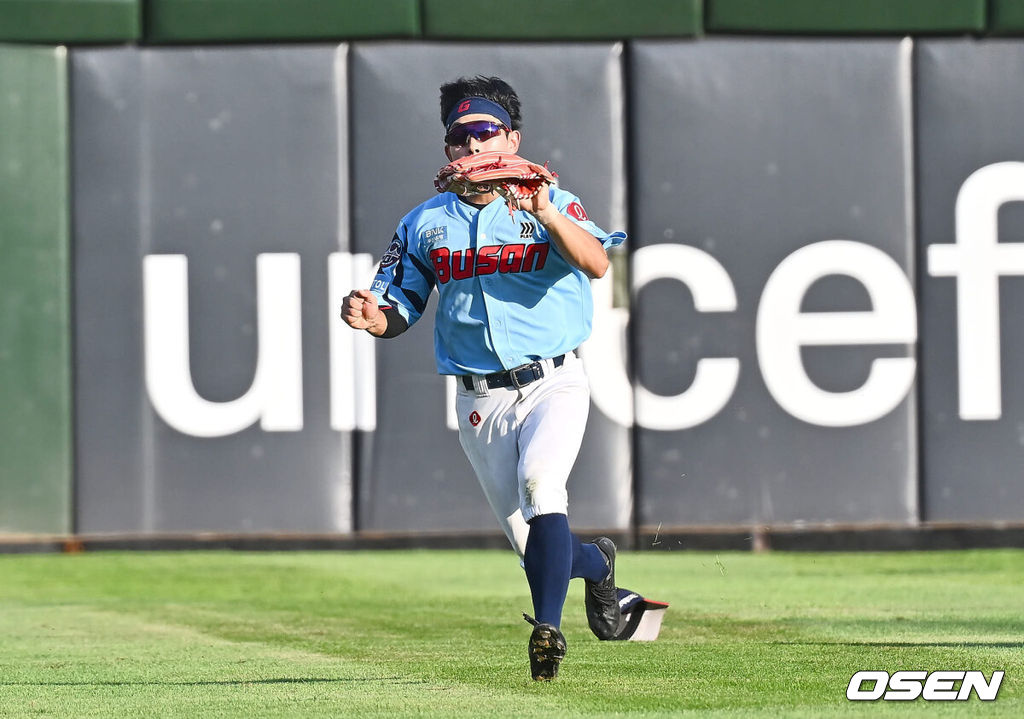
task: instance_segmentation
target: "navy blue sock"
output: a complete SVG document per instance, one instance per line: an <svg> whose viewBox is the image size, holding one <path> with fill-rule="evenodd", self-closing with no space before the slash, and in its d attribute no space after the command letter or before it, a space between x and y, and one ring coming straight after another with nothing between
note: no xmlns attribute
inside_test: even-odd
<svg viewBox="0 0 1024 719"><path fill-rule="evenodd" d="M560 626L561 615L567 592L572 567L573 551L573 536L570 531L566 514L547 514L535 517L529 522L530 528L524 555L524 565L533 600L535 616L538 622Z"/></svg>
<svg viewBox="0 0 1024 719"><path fill-rule="evenodd" d="M591 581L598 582L603 580L608 576L609 570L605 556L595 544L582 542L576 535L572 535L573 543L573 550L571 578L584 578Z"/></svg>

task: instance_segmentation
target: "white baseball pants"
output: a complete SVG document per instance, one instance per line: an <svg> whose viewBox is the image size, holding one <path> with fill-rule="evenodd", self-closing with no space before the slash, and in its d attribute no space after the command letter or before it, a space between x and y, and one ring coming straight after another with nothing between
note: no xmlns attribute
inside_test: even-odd
<svg viewBox="0 0 1024 719"><path fill-rule="evenodd" d="M544 377L521 388L488 389L482 378L474 377L474 390L469 390L459 381L456 406L459 420L460 442L475 471L486 496L507 537L520 556L524 556L529 529L527 522L538 514L567 513L568 503L566 484L582 443L590 406L589 384L581 361L570 351L561 367L555 369L551 360L543 360Z"/></svg>

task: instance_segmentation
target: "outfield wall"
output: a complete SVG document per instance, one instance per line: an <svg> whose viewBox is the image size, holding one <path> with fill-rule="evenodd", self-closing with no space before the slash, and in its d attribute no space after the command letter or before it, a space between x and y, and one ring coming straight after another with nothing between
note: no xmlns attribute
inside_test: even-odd
<svg viewBox="0 0 1024 719"><path fill-rule="evenodd" d="M414 38L483 38L487 29L445 22L442 3L396 3L387 12L349 13L311 1L274 32L275 2L253 2L245 23L224 14L242 3L181 0L73 3L77 12L107 12L69 36L52 24L46 33L15 38L1 21L0 37L33 41L144 42L152 46L0 47L4 278L0 288L0 534L475 532L496 526L452 430L453 383L434 374L429 318L396 341L375 341L341 327L336 308L348 288L366 285L401 213L428 196L441 156L437 84L466 72L499 73L524 97L524 154L550 163L600 225L632 234L609 277L595 283L595 333L580 350L594 385L589 433L570 483L573 525L642 533L660 528L861 527L1024 523L1024 399L1012 379L1024 361L1024 336L1014 318L1024 266L1016 247L1024 217L1024 151L1019 138L1024 43L1011 39L926 36L930 33L1011 33L1024 26L1015 4L892 2L873 16L818 12L822 3L644 3L618 31L596 13L565 34L550 33L579 11L574 3L547 4L548 22L508 30L542 43L426 41ZM302 43L198 46L193 42L270 40ZM318 42L312 27L350 42ZM19 4L1 0L0 21ZM686 39L703 31L734 35Z"/></svg>
<svg viewBox="0 0 1024 719"><path fill-rule="evenodd" d="M69 255L67 54L64 48L17 48L0 46L0 529L40 533L65 533L72 529L72 427L70 287Z"/></svg>

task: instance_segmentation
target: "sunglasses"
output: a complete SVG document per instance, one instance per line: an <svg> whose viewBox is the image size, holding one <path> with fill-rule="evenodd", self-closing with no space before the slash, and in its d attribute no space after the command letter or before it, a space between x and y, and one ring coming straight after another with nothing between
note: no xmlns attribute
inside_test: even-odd
<svg viewBox="0 0 1024 719"><path fill-rule="evenodd" d="M478 120L455 125L446 134L444 140L447 145L456 147L465 145L472 136L480 142L484 142L508 130L504 125L486 120Z"/></svg>

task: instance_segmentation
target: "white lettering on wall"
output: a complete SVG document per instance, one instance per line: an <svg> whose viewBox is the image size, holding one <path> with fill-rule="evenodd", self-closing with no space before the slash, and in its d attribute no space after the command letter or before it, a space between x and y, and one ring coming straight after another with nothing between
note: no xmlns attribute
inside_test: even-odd
<svg viewBox="0 0 1024 719"><path fill-rule="evenodd" d="M736 388L741 363L735 358L703 358L697 361L695 377L689 388L675 396L656 395L638 382L635 387L637 422L646 428L662 430L684 429L702 424L717 414L729 400ZM673 279L686 285L692 294L695 308L698 312L730 312L738 309L734 286L724 267L709 254L697 248L685 245L663 244L648 246L637 250L632 258L634 298L646 284L658 279ZM686 332L685 327L665 329Z"/></svg>
<svg viewBox="0 0 1024 719"><path fill-rule="evenodd" d="M184 255L153 255L145 257L143 266L145 382L150 398L157 413L171 426L181 432L199 437L216 437L236 433L256 422L266 431L299 431L303 427L300 271L299 255L292 253L270 253L257 256L257 300L258 354L254 379L249 389L239 398L225 402L211 402L199 396L192 381L190 362L188 291L188 261Z"/></svg>
<svg viewBox="0 0 1024 719"><path fill-rule="evenodd" d="M595 406L607 417L621 426L630 427L634 423L633 390L626 370L628 309L613 307L614 267L609 267L609 271L600 279L591 281L594 303L594 313L591 337L580 346L580 354L591 385L591 398Z"/></svg>
<svg viewBox="0 0 1024 719"><path fill-rule="evenodd" d="M339 314L343 298L352 288L369 286L375 271L372 255L368 254L354 254L337 252L328 257L328 317L330 349L331 427L339 431L361 430L370 432L376 428L376 398L377 392L375 346L375 338L363 331L354 331L340 319Z"/></svg>
<svg viewBox="0 0 1024 719"><path fill-rule="evenodd" d="M848 240L831 240L800 247L777 266L763 288L756 314L754 346L767 391L782 408L796 418L818 426L843 427L873 422L899 406L913 385L917 365L913 357L876 358L865 382L852 391L830 392L814 384L800 358L802 347L877 344L914 344L917 339L916 301L910 281L897 263L877 247ZM173 428L194 436L213 437L236 433L258 421L265 431L299 431L303 428L300 260L295 253L270 253L257 256L258 355L253 383L242 396L227 402L210 402L196 393L189 363L188 263L185 255L154 255L144 258L144 333L146 386L156 412ZM1024 275L1024 242L998 243L998 211L1006 202L1024 201L1024 162L1001 162L981 168L966 178L956 201L956 242L928 247L928 272L935 277L956 277L960 416L963 420L993 420L1002 417L1001 388L999 277ZM669 396L656 394L627 376L628 309L612 307L610 274L593 284L595 311L592 337L579 349L591 380L593 403L619 425L670 431L698 426L721 412L736 390L741 362L735 357L699 358L694 379L685 391ZM344 293L373 277L372 256L339 252L328 256L331 428L340 431L376 429L375 339L344 327L337 315ZM691 291L696 312L737 312L736 290L726 269L710 254L689 245L663 244L640 248L631 256L633 296L651 282L664 278L682 283ZM844 275L859 281L866 289L873 308L863 312L801 312L800 305L813 282L830 275ZM455 381L446 380L446 425L455 429ZM686 327L668 329L685 333Z"/></svg>
<svg viewBox="0 0 1024 719"><path fill-rule="evenodd" d="M891 411L903 400L913 383L916 367L913 357L874 359L867 381L858 389L845 392L832 392L821 389L807 376L801 357L802 346L874 344L910 344L916 342L916 303L909 281L897 263L879 249L862 243L843 240L831 240L808 245L792 253L773 271L762 293L756 320L756 348L761 371L768 390L781 407L795 417L815 425L837 427L859 425L878 419ZM860 281L871 298L872 310L863 312L800 312L800 306L806 292L815 281L830 275L846 275Z"/></svg>
<svg viewBox="0 0 1024 719"><path fill-rule="evenodd" d="M928 272L935 277L957 277L957 305L959 396L959 414L963 420L994 420L1002 417L1001 391L999 275L1024 275L1024 243L998 243L998 211L1001 206L1011 201L1024 201L1024 162L1001 162L984 167L970 174L957 195L955 214L956 244L936 244L928 247Z"/></svg>

